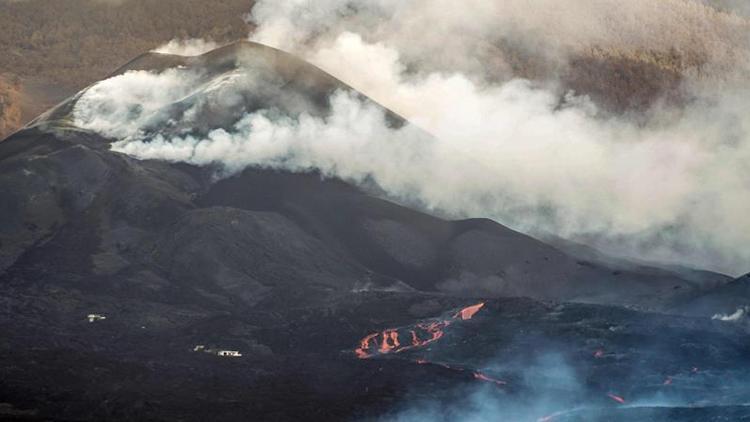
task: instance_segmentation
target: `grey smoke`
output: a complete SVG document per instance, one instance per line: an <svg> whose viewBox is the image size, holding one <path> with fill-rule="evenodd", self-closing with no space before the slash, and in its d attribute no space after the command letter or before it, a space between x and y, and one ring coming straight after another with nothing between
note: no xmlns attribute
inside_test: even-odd
<svg viewBox="0 0 750 422"><path fill-rule="evenodd" d="M220 46L217 43L209 40L205 40L198 38L191 38L187 39L174 39L154 49L153 52L164 54L168 54L184 56L197 56L217 48Z"/></svg>
<svg viewBox="0 0 750 422"><path fill-rule="evenodd" d="M553 235L592 243L606 250L637 259L683 264L737 274L748 271L750 223L745 211L750 200L750 131L748 86L735 84L736 74L723 73L720 84L694 80L696 100L683 109L657 111L645 125L619 117L604 117L588 98L569 94L562 103L552 80L548 86L507 75L490 78L487 73L504 70L502 62L487 68L482 44L503 36L529 48L546 40L556 47L543 52L553 58L597 44L614 48L689 43L692 29L681 27L698 21L704 50L718 49L709 60L716 72L749 68L740 29L748 27L741 17L711 12L697 3L669 0L663 5L638 0L619 6L605 2L585 2L568 9L540 0L549 10L523 8L520 2L469 1L459 14L445 2L341 1L256 2L251 17L259 27L253 38L298 53L404 116L436 137L430 138L411 124L397 130L387 125L382 110L350 93L338 92L332 99L333 109L326 117L304 112L281 116L275 108L246 113L231 123L197 135L193 133L153 133L145 129L174 118L167 111L171 104L188 96L222 97L218 94L265 85L246 73L216 83L222 88L195 87L195 77L185 72L132 72L98 83L81 97L74 113L78 124L116 138L113 149L138 157L221 165L225 176L252 165L298 171L312 170L354 181L373 180L391 196L455 217L486 217L539 236ZM616 7L635 19L606 26ZM415 38L417 28L424 28L430 18L435 29ZM191 112L175 124L190 127ZM492 19L500 13L507 28ZM680 29L665 41L665 32ZM731 51L733 67L725 66Z"/></svg>
<svg viewBox="0 0 750 422"><path fill-rule="evenodd" d="M258 27L251 39L298 54L335 73L347 72L346 80L361 89L357 82L369 74L336 67L336 60L354 64L358 58L344 56L324 58L317 55L322 50L334 48L343 34L352 33L360 35L367 45L379 45L395 50L412 72L460 72L479 80L508 79L514 51L542 56L553 65L562 65L569 55L597 50L625 55L656 51L689 53L690 58L703 60L712 70L748 70L749 23L744 17L720 12L693 0L633 0L626 2L615 0L583 0L572 3L549 0L506 0L501 2L484 0L466 0L459 9L449 0L417 0L406 2L394 0L337 0L280 2L259 0L247 18ZM378 98L380 92L366 92ZM514 47L510 52L502 46Z"/></svg>
<svg viewBox="0 0 750 422"><path fill-rule="evenodd" d="M717 314L713 315L712 319L717 320L728 322L736 322L741 320L746 317L746 316L750 310L750 307L744 306L737 309L734 313L730 314Z"/></svg>
<svg viewBox="0 0 750 422"><path fill-rule="evenodd" d="M603 389L598 391L587 388L587 377L571 359L556 353L540 352L527 362L505 361L498 362L495 369L501 372L516 374L525 394L513 394L489 384L463 385L452 389L449 400L423 399L406 399L378 419L378 422L438 422L461 421L469 422L492 421L549 422L560 420L602 422L612 420L613 409L640 409L637 415L645 420L661 420L665 414L662 410L666 408L695 407L701 405L718 405L745 406L744 394L748 390L741 377L734 378L726 373L693 375L707 390L700 400L696 400L695 392L686 386L691 382L690 375L681 374L675 377L675 382L683 385L673 390L663 388L636 390L628 389L629 394ZM648 362L642 362L643 367L630 368L636 372L642 372L646 378L659 373L659 368L652 368ZM625 396L622 404L610 400L607 393ZM541 344L538 350L545 350ZM619 380L612 380L615 386Z"/></svg>
<svg viewBox="0 0 750 422"><path fill-rule="evenodd" d="M520 372L520 382L533 393L526 397L509 394L490 384L478 383L474 386L460 387L456 395L463 398L440 402L432 400L407 401L381 417L378 421L408 422L489 421L493 420L533 422L542 421L545 416L557 415L578 410L576 406L571 407L570 397L582 397L587 394L581 382L581 376L562 356L552 353L543 353L530 361L520 365L516 363L506 363L499 365L500 369L516 372Z"/></svg>

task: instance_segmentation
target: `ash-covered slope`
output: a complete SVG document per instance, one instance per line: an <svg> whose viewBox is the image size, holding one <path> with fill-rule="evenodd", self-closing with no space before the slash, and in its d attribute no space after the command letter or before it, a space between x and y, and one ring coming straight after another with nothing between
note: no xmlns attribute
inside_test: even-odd
<svg viewBox="0 0 750 422"><path fill-rule="evenodd" d="M295 174L265 170L247 170L239 175L214 183L211 170L154 161L141 161L108 151L107 140L88 133L68 132L55 135L32 128L4 142L1 180L4 199L2 259L3 279L30 283L48 279L73 286L118 291L131 296L162 294L168 302L175 293L182 297L190 291L208 302L243 301L249 305L276 294L288 300L298 294L304 299L310 290L414 289L470 296L528 296L559 300L579 300L661 307L677 294L698 288L690 281L670 272L640 273L573 259L559 250L488 220L445 221L368 195L342 181L322 180L318 174Z"/></svg>
<svg viewBox="0 0 750 422"><path fill-rule="evenodd" d="M574 258L557 249L488 220L446 221L368 195L342 181L322 180L318 174L300 174L250 169L215 183L212 169L137 160L110 151L108 140L76 126L72 113L80 94L35 121L30 127L2 144L3 189L11 199L3 211L4 239L1 260L6 276L35 269L80 279L101 276L111 280L138 278L145 270L164 286L195 280L204 289L255 303L272 291L277 281L294 290L321 285L343 289L369 288L371 284L466 295L528 296L560 300L577 300L658 307L701 285L673 272L622 268ZM195 89L163 105L158 111L174 117L159 126L146 126L140 136L182 134L200 136L216 128L230 125L243 114L263 107L290 113L325 114L332 93L349 87L312 66L279 51L251 43L236 43L195 58L147 54L133 61L116 73L150 68L157 72L174 68L195 75ZM252 74L252 88L237 92L231 100L217 103L212 96L227 80ZM391 124L400 125L404 121L390 113ZM191 112L191 120L179 118Z"/></svg>
<svg viewBox="0 0 750 422"><path fill-rule="evenodd" d="M172 70L176 78L183 78L191 83L189 89L161 102L159 111L168 114L173 120L158 119L159 127L146 127L147 135L150 130L164 135L189 132L203 134L212 129L231 126L242 115L262 108L266 109L275 108L284 113L321 115L328 110L330 96L338 89L350 89L344 83L309 64L279 50L249 42L236 42L196 57L187 57L149 52L132 60L113 73L110 77L120 76L132 71L148 71L155 75ZM95 84L31 122L28 127L60 128L74 125L73 110L83 93L96 88ZM189 127L174 127L189 110L192 114ZM130 110L133 121L141 118L149 110ZM167 91L171 88L156 85L152 88ZM231 83L239 80L245 82L237 85ZM99 109L103 115L111 110Z"/></svg>
<svg viewBox="0 0 750 422"><path fill-rule="evenodd" d="M684 300L674 311L685 313L708 316L712 316L716 319L722 319L726 321L734 321L745 322L747 317L750 312L750 273L699 295L689 300Z"/></svg>
<svg viewBox="0 0 750 422"><path fill-rule="evenodd" d="M579 258L486 219L447 221L369 194L367 189L311 172L292 173L252 167L217 181L217 168L139 159L110 150L110 139L77 126L71 113L80 94L35 121L31 126L0 143L0 326L5 340L0 347L0 403L0 417L36 419L201 419L234 420L251 415L262 420L339 419L383 413L401 395L426 376L420 391L448 391L453 383L465 383L463 375L397 362L394 366L357 360L354 350L361 337L375 330L416 324L481 300L505 296L523 296L556 301L581 301L664 309L701 293L704 285L678 273L640 267L627 268ZM287 112L325 113L331 92L349 87L313 67L279 51L243 42L194 58L146 55L125 68L188 71L197 75L195 89L158 109L177 116L192 112L196 126L147 126L141 136L189 133L197 137L255 107L272 107ZM519 323L519 330L533 330L539 318L553 320L549 329L589 347L592 339L613 337L608 328L639 320L638 327L661 321L660 315L574 305L570 308L585 315L614 312L617 324L599 327L583 320L587 335L574 334L575 325L555 324L560 313L528 299L509 299L497 303L533 316ZM221 110L205 96L225 78L245 72L261 75L262 89L243 91ZM719 325L718 339L703 336L705 322L676 318L705 350L709 340L730 358L743 348L732 341L736 327ZM466 365L475 365L466 343L449 341L440 353L453 354ZM687 333L668 341L680 350L668 352L685 365L694 355L679 349ZM221 349L240 350L243 356L232 361L207 352ZM482 344L496 342L499 338L478 333ZM513 316L491 314L499 326ZM399 117L390 113L391 125L404 124Z"/></svg>

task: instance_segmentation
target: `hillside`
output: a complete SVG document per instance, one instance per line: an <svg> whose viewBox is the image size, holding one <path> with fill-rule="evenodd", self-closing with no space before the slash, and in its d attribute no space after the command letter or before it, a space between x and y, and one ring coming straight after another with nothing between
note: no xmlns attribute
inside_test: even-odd
<svg viewBox="0 0 750 422"><path fill-rule="evenodd" d="M52 2L41 0L0 0L0 52L0 72L20 78L21 95L27 99L19 105L9 97L11 115L0 117L5 122L0 132L2 138L52 105L91 83L102 78L131 58L173 39L206 38L220 44L245 38L252 29L243 19L253 6L251 0L208 1L180 0L60 0ZM589 41L574 45L573 53L562 64L550 59L542 50L523 48L510 39L500 38L485 46L489 56L505 63L511 73L502 77L522 77L541 82L560 81L563 93L569 90L589 96L606 111L618 113L646 110L659 101L678 106L686 99L682 87L685 76L704 78L708 51L720 52L728 48L716 40L735 38L749 27L742 14L746 9L728 1L706 0L705 12L687 0L674 0L675 4L662 7L678 10L678 15L685 18L684 28L694 27L696 18L707 12L716 32L702 30L695 33L687 30L673 38L655 37L659 45L649 48L623 40L620 44L602 45ZM481 65L491 70L495 64L490 60ZM731 16L718 11L731 12Z"/></svg>
<svg viewBox="0 0 750 422"><path fill-rule="evenodd" d="M20 126L22 122L21 101L20 89L21 89L20 82L16 76L6 77L0 76L0 137L11 132Z"/></svg>
<svg viewBox="0 0 750 422"><path fill-rule="evenodd" d="M15 113L7 116L0 111L0 120L6 123L0 127L0 139L46 109L87 85L106 76L114 69L138 55L176 38L208 38L220 43L244 38L249 28L242 18L252 4L247 0L210 1L198 0L130 0L118 1L96 0L26 0L22 1L0 0L0 52L0 72L20 79L20 89L27 100L19 104L17 96L8 112Z"/></svg>
<svg viewBox="0 0 750 422"><path fill-rule="evenodd" d="M231 174L220 174L218 164L139 158L112 149L113 140L85 127L77 105L98 89L95 84L0 143L0 227L0 305L0 420L103 420L228 421L241 420L495 420L499 408L510 420L635 420L714 421L747 418L745 378L749 372L746 327L692 316L655 313L708 292L727 278L706 272L699 279L689 270L670 270L610 261L595 253L575 255L487 219L448 220L400 205L358 185L308 169L292 171L256 166ZM188 79L191 90L183 96L178 85L159 85L160 94L180 94L145 115L191 116L180 126L179 119L153 120L146 130L151 140L170 134L218 132L242 112L271 108L278 115L326 115L333 106L332 94L351 87L292 55L255 43L239 41L193 58L146 53L119 70L149 70ZM360 94L354 93L366 105L380 110L393 127L406 122ZM140 104L126 111L130 121L142 117Z"/></svg>

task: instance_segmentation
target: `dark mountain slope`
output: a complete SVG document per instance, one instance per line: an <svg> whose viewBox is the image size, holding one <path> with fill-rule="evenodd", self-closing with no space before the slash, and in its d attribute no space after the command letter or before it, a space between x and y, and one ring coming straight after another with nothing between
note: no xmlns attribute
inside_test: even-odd
<svg viewBox="0 0 750 422"><path fill-rule="evenodd" d="M687 300L675 309L679 312L690 313L698 315L711 316L718 314L729 315L744 309L744 313L737 316L739 319L743 319L750 308L750 273L720 286L705 293L698 294L691 300Z"/></svg>
<svg viewBox="0 0 750 422"><path fill-rule="evenodd" d="M367 288L371 283L464 295L527 296L560 300L576 300L660 307L698 285L674 272L649 272L647 268L609 268L605 263L576 259L551 246L487 220L445 221L371 196L342 181L324 180L315 174L296 174L252 169L214 184L212 169L152 161L139 161L108 150L108 140L73 126L70 113L78 97L73 97L0 146L0 189L8 200L2 209L3 237L0 261L6 277L43 278L44 273L88 283L97 278L106 278L108 289L147 273L184 295L185 282L206 298L219 294L255 303L276 286L289 290ZM198 71L207 82L238 67L249 68L270 81L266 91L245 93L239 109L228 109L220 116L202 107L208 129L239 113L272 103L283 110L291 104L274 92L293 93L295 108L302 101L315 113L325 113L329 94L347 86L319 70L277 50L245 42L230 45L198 57L184 59L183 66ZM168 106L178 114L200 102L200 98L193 96ZM154 64L154 55L145 55L125 67L131 69ZM181 61L169 55L156 71ZM394 125L401 119L392 114Z"/></svg>
<svg viewBox="0 0 750 422"><path fill-rule="evenodd" d="M318 175L252 170L214 184L209 170L154 161L139 161L107 150L106 141L91 134L72 133L54 136L33 129L20 133L1 145L0 181L4 194L2 262L6 277L40 281L54 273L54 280L107 289L121 288L130 295L166 288L165 297L182 296L190 286L205 298L241 298L254 304L274 286L282 288L281 294L320 288L355 289L398 286L463 295L530 296L551 299L577 299L656 306L672 294L674 285L689 289L692 284L668 273L660 278L630 273L572 259L555 248L486 220L444 221L368 195L343 182L321 179ZM161 280L132 288L144 273Z"/></svg>
<svg viewBox="0 0 750 422"><path fill-rule="evenodd" d="M557 249L491 221L479 219L451 222L432 217L365 194L340 181L323 181L316 177L252 170L248 170L241 175L218 182L199 200L200 206L217 205L281 213L377 273L401 280L415 288L428 291L437 290L461 295L528 296L552 299L571 299L654 306L681 291L674 287L689 290L695 285L674 273L643 268L629 270L620 268L612 269L602 264L574 259Z"/></svg>

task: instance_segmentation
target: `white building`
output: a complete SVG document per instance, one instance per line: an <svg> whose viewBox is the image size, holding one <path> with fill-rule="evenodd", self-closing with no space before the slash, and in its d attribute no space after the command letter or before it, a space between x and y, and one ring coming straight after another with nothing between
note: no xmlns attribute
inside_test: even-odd
<svg viewBox="0 0 750 422"><path fill-rule="evenodd" d="M88 313L87 318L90 323L92 323L96 321L105 320L106 318L106 316L99 314L89 314Z"/></svg>
<svg viewBox="0 0 750 422"><path fill-rule="evenodd" d="M232 350L218 350L213 348L207 347L203 344L199 344L193 347L193 352L201 352L211 354L222 357L241 357L242 355L240 351Z"/></svg>

